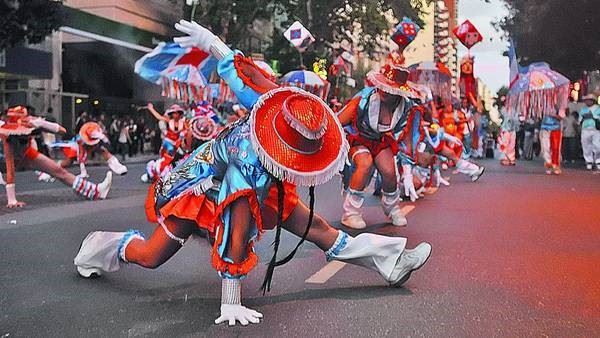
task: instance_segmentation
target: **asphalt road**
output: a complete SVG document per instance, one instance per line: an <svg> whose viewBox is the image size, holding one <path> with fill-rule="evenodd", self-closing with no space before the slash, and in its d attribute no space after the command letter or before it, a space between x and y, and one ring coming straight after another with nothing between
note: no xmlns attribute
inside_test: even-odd
<svg viewBox="0 0 600 338"><path fill-rule="evenodd" d="M117 177L109 200L97 202L82 201L59 183L37 183L32 173L18 173L17 190L28 206L18 212L0 208L0 337L76 337L166 336L173 337L219 336L324 336L328 337L353 336L462 336L546 336L587 337L600 336L600 176L577 170L565 170L564 176L545 176L539 163L519 163L517 167L503 168L488 160L486 174L475 185L462 176L449 173L452 185L413 204L407 203L409 227L397 228L386 224L376 199L369 197L364 216L371 226L368 230L394 236L407 236L410 248L424 239L434 246L432 258L403 288L391 288L376 274L359 267L328 265L321 250L307 243L292 262L276 270L272 291L264 297L259 289L266 268L262 263L244 282L245 305L262 312L266 318L261 324L244 327L217 326L212 323L219 313L220 280L210 266L208 244L203 240L190 241L167 263L154 271L127 264L120 271L92 280L79 278L71 262L87 232L95 230L122 231L136 227L149 235L154 227L145 221L143 203L147 186L138 181L144 165L132 165L127 176ZM341 211L339 179L317 189L317 210L338 228ZM263 263L270 257L272 234L266 234L257 248ZM281 252L287 253L298 239L287 234ZM103 176L104 167L89 170L97 181Z"/></svg>

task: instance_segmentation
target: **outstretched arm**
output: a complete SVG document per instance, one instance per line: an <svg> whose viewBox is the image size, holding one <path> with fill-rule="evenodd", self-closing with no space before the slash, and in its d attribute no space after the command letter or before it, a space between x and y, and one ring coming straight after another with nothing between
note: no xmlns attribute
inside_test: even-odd
<svg viewBox="0 0 600 338"><path fill-rule="evenodd" d="M350 125L356 118L359 105L361 98L357 96L350 100L346 106L344 106L337 116L342 126Z"/></svg>
<svg viewBox="0 0 600 338"><path fill-rule="evenodd" d="M181 32L187 34L187 36L174 38L174 41L184 47L196 47L204 51L212 54L219 61L217 70L219 75L227 84L234 93L242 105L248 109L250 109L261 95L272 89L279 87L269 79L267 74L254 65L252 60L244 57L242 53L238 51L234 52L222 41L210 31L194 22L190 22L183 20L175 25L175 28Z"/></svg>
<svg viewBox="0 0 600 338"><path fill-rule="evenodd" d="M57 133L64 134L66 133L66 129L64 127L57 123L50 122L46 120L43 118L32 118L29 120L29 124L33 127L37 129L41 129L41 130L52 133L57 134Z"/></svg>
<svg viewBox="0 0 600 338"><path fill-rule="evenodd" d="M160 121L168 121L168 118L165 117L158 112L154 107L152 103L148 103L146 107L155 118Z"/></svg>

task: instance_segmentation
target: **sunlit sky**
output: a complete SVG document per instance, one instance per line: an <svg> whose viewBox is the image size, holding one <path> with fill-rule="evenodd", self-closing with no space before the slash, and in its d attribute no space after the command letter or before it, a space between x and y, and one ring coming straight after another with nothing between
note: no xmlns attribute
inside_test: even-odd
<svg viewBox="0 0 600 338"><path fill-rule="evenodd" d="M462 23L465 19L469 19L477 28L485 39L471 49L471 54L475 56L475 76L481 78L488 86L494 94L501 86L508 84L509 69L508 68L508 58L502 55L505 50L507 50L508 43L500 38L502 34L492 26L492 22L506 15L507 11L502 1L496 0L491 0L490 4L482 0L459 0L458 24ZM467 53L467 49L459 43L459 59Z"/></svg>

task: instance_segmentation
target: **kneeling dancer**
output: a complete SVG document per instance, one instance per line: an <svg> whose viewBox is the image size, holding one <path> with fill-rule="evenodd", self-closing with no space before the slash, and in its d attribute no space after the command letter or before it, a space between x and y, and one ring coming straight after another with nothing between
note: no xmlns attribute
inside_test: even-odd
<svg viewBox="0 0 600 338"><path fill-rule="evenodd" d="M406 238L362 234L354 238L333 228L322 218L314 214L314 186L328 181L343 166L348 147L340 125L332 111L317 97L298 88L279 88L268 79L267 75L239 52L233 52L211 32L193 22L182 21L175 27L190 36L176 39L183 47L195 46L219 58L218 73L227 82L243 105L251 108L251 113L226 129L214 140L200 146L184 161L153 185L147 200L147 216L159 224L147 241L138 231L118 232L93 232L86 237L74 262L83 277L119 270L120 262L128 262L151 268L157 267L174 255L197 228L205 229L215 238L211 263L222 278L221 314L214 323L228 322L232 326L238 321L243 325L259 322L263 315L241 304L241 281L256 266L258 258L253 249L255 242L264 230L276 228L275 252L269 264L262 290L269 290L274 268L290 260L295 251L280 262L276 257L282 227L302 238L298 246L306 239L321 248L329 260L340 260L375 270L394 286L403 285L413 271L421 267L430 256L431 246L424 242L412 250L405 249ZM298 197L295 185L310 186L311 198L309 209Z"/></svg>

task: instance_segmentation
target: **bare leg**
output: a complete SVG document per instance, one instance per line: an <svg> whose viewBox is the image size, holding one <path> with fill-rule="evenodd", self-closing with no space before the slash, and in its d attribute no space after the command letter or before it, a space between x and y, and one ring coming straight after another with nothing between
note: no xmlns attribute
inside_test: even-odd
<svg viewBox="0 0 600 338"><path fill-rule="evenodd" d="M391 149L387 148L379 153L375 159L375 165L382 178L382 188L384 192L391 193L397 191L397 179L395 163L395 157Z"/></svg>
<svg viewBox="0 0 600 338"><path fill-rule="evenodd" d="M58 179L65 184L72 187L74 181L76 177L61 166L55 162L44 155L40 153L36 158L32 160L28 160L28 165L32 168L46 173Z"/></svg>
<svg viewBox="0 0 600 338"><path fill-rule="evenodd" d="M332 247L338 235L338 231L332 227L320 216L315 214L311 228L307 236L307 240L317 245L321 250L325 251ZM300 200L297 205L290 215L284 223L283 228L300 237L304 234L309 218L309 208ZM277 215L276 211L270 208L262 208L262 215L264 224L272 226L276 224L277 220Z"/></svg>
<svg viewBox="0 0 600 338"><path fill-rule="evenodd" d="M180 242L171 238L163 226L157 226L152 234L146 241L138 238L133 239L127 246L125 252L125 257L128 262L134 263L144 267L153 269L158 267L172 257L182 246ZM194 222L173 217L169 217L164 222L164 227L173 235L184 240L189 237L196 226Z"/></svg>
<svg viewBox="0 0 600 338"><path fill-rule="evenodd" d="M16 198L15 185L15 170L14 153L13 148L8 139L6 137L3 141L5 159L6 167L6 183L7 203L7 208L18 208L22 207L26 205L26 203L18 201Z"/></svg>
<svg viewBox="0 0 600 338"><path fill-rule="evenodd" d="M63 168L68 168L73 164L74 158L65 158L60 162L60 166Z"/></svg>
<svg viewBox="0 0 600 338"><path fill-rule="evenodd" d="M355 170L350 179L349 187L354 190L359 191L363 191L365 188L367 183L370 176L373 172L373 160L370 152L366 151L366 147L358 146L353 148L350 152L352 155L353 162L355 163Z"/></svg>
<svg viewBox="0 0 600 338"><path fill-rule="evenodd" d="M102 158L106 161L108 161L112 156L113 158L113 154L111 154L106 148L102 147L101 146L100 150Z"/></svg>

